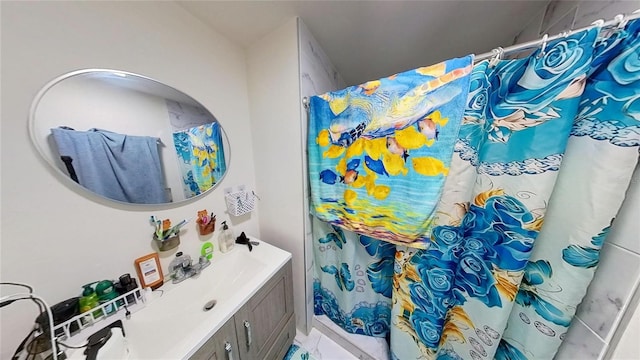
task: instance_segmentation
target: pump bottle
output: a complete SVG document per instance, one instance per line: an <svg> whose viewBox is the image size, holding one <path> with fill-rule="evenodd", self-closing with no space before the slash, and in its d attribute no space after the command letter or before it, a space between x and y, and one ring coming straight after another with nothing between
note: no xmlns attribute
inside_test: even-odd
<svg viewBox="0 0 640 360"><path fill-rule="evenodd" d="M234 234L225 221L222 221L222 229L218 239L221 252L225 253L229 251L234 247L235 243Z"/></svg>

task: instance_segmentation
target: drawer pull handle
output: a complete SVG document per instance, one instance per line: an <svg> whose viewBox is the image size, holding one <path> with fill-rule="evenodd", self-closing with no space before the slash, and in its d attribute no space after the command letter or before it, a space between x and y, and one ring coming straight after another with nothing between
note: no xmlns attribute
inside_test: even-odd
<svg viewBox="0 0 640 360"><path fill-rule="evenodd" d="M231 342L225 342L224 347L227 356L227 360L233 360L232 347L233 346L229 343Z"/></svg>
<svg viewBox="0 0 640 360"><path fill-rule="evenodd" d="M252 339L251 332L251 326L249 322L250 321L245 320L244 323L245 332L246 338L246 346L249 347L251 346Z"/></svg>

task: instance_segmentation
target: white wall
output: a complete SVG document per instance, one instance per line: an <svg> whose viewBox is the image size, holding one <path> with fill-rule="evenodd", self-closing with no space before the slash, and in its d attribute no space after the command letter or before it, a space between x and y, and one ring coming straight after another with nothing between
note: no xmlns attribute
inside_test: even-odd
<svg viewBox="0 0 640 360"><path fill-rule="evenodd" d="M304 245L303 174L301 135L301 103L299 81L297 18L293 18L248 48L247 55L252 138L253 146L257 184L257 193L260 198L258 205L260 212L260 228L263 239L292 253L294 306L297 327L303 330L306 326Z"/></svg>
<svg viewBox="0 0 640 360"><path fill-rule="evenodd" d="M36 292L52 304L80 294L82 285L92 281L116 277L126 272L134 274L133 259L155 251L151 244L152 228L147 220L151 214L176 221L195 216L197 210L205 208L217 214L219 222L226 218L222 188L245 183L249 189L256 187L249 115L246 64L243 50L212 31L172 2L12 2L2 1L1 6L2 60L1 75L1 191L1 280L26 282L34 286ZM28 136L27 119L31 101L41 87L56 76L82 68L110 68L133 72L159 80L190 95L214 113L225 129L230 140L232 161L228 173L219 188L199 199L180 206L157 208L116 205L94 197L88 198L61 183L56 175L39 157ZM37 314L36 307L28 302L21 302L0 309L2 340L0 358L8 358L31 327ZM180 250L196 256L202 242L196 234L195 225L189 224L183 234ZM259 236L258 212L232 221L236 231ZM174 252L163 253L165 268ZM2 286L2 295L13 293L14 289ZM294 212L301 217L300 204ZM277 94L277 88L270 88L269 92ZM288 83L297 84L296 78Z"/></svg>
<svg viewBox="0 0 640 360"><path fill-rule="evenodd" d="M594 21L599 19L608 20L613 19L616 14L630 14L634 11L640 8L640 3L635 0L584 0L576 1L552 0L545 9L535 14L531 14L531 20L521 31L517 36L514 43L521 43L537 39L546 33L551 36L555 35L567 30L576 29L588 26Z"/></svg>
<svg viewBox="0 0 640 360"><path fill-rule="evenodd" d="M560 359L575 357L577 353L590 354L589 358L640 359L640 347L637 340L640 329L640 294L636 294L640 285L640 207L640 166L635 172L624 203L614 223L601 253L600 263L590 287L577 312L566 340L563 344L556 358ZM540 38L544 34L554 35L566 30L575 29L587 26L597 19L609 20L619 13L629 14L640 7L639 1L616 1L612 0L594 1L560 1L554 0L549 3L546 9L537 14L532 14L532 19L516 38L514 43L520 43Z"/></svg>

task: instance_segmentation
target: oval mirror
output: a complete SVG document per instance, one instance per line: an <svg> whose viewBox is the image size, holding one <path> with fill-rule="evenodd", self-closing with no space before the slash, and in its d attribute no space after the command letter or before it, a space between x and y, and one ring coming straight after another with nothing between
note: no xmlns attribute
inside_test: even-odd
<svg viewBox="0 0 640 360"><path fill-rule="evenodd" d="M206 108L189 96L171 87L144 76L118 70L89 69L76 71L60 76L49 83L38 93L31 107L29 125L32 141L45 160L67 180L100 196L114 201L132 204L163 204L184 201L203 194L216 186L224 176L229 166L230 148L226 134L215 117Z"/></svg>

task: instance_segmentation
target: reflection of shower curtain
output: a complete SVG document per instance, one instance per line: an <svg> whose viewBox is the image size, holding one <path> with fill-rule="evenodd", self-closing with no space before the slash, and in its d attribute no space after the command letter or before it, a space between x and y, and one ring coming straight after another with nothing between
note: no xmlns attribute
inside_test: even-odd
<svg viewBox="0 0 640 360"><path fill-rule="evenodd" d="M525 59L499 61L494 68L484 61L474 67L467 107L446 183L438 207L430 247L423 250L397 245L394 269L391 320L391 351L393 359L551 359L564 339L574 314L597 267L600 251L610 226L623 200L638 159L640 140L640 71L637 60L640 55L640 21L634 21L607 38L597 38L598 29L576 33L548 44L544 53L539 50Z"/></svg>
<svg viewBox="0 0 640 360"><path fill-rule="evenodd" d="M183 179L183 188L186 198L188 198L203 193L217 183L224 174L226 170L225 158L221 128L218 122L214 122L186 130L174 133L173 136L175 146L178 156Z"/></svg>

